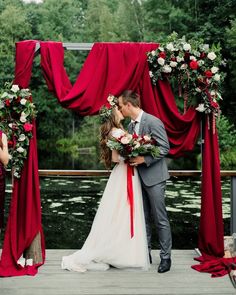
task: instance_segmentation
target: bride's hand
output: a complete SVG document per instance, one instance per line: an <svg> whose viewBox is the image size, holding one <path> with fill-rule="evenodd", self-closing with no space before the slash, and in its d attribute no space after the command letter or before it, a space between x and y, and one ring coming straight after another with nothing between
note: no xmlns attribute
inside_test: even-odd
<svg viewBox="0 0 236 295"><path fill-rule="evenodd" d="M145 162L145 160L143 156L138 156L134 158L130 158L129 163L131 166L139 166L137 165L141 164Z"/></svg>

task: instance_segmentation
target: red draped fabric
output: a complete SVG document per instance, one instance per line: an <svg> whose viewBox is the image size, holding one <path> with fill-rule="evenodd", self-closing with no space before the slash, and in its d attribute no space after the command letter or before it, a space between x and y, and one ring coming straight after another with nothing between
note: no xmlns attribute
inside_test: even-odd
<svg viewBox="0 0 236 295"><path fill-rule="evenodd" d="M148 64L146 58L146 52L154 49L159 45L154 43L95 43L85 62L83 67L74 85L72 87L63 65L64 57L64 50L61 43L57 42L40 42L41 54L41 64L43 71L49 90L53 91L59 101L64 107L72 110L84 116L97 114L101 106L106 103L106 99L109 94L118 95L126 89L131 89L135 90L141 94L141 102L144 110L158 117L164 122L172 148L169 154L177 156L193 149L199 133L200 117L194 108L190 108L185 115L180 114L175 103L175 99L168 81L160 81L157 88L152 85L149 76Z"/></svg>
<svg viewBox="0 0 236 295"><path fill-rule="evenodd" d="M35 122L33 122L33 137L30 141L28 152L28 157L24 165L20 179L14 178L13 189L9 215L6 230L0 264L0 276L10 276L31 275L35 275L39 266L44 262L45 254L45 250L43 232L41 222L41 208L39 184L37 151L36 130ZM36 41L25 41L17 44L16 53L15 83L25 88L28 86L30 80L35 47ZM43 262L38 264L30 265L24 267L17 263L18 260L29 246L35 238L37 234L40 234Z"/></svg>
<svg viewBox="0 0 236 295"><path fill-rule="evenodd" d="M168 81L159 81L157 87L153 86L150 81L148 65L146 58L146 53L156 48L159 44L151 43L98 43L94 44L74 85L71 85L64 66L64 50L60 42L40 42L41 54L41 65L49 90L54 92L62 106L72 110L83 116L97 114L101 106L106 103L108 94L118 95L127 88L140 92L142 107L145 111L159 117L165 125L171 146L170 155L179 156L193 149L199 134L200 116L193 108L189 108L185 114L180 114L175 103L175 99ZM199 247L202 253L202 263L218 260L223 256L223 224L221 199L219 154L217 136L206 126L205 131L205 140L203 166L202 202L199 237ZM25 69L24 77L30 77L31 67L30 62L35 49L31 47L33 41L24 41L17 44L18 54L23 57L18 66L21 70L15 72L21 75ZM201 270L211 272L211 266ZM19 198L19 202L23 201Z"/></svg>

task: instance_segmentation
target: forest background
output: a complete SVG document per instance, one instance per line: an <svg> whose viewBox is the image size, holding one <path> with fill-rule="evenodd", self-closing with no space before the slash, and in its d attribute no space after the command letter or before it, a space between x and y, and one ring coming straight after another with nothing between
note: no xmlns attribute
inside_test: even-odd
<svg viewBox="0 0 236 295"><path fill-rule="evenodd" d="M219 44L222 49L222 55L226 62L224 70L227 74L223 86L221 107L222 113L217 123L218 127L221 157L221 169L235 169L236 165L236 89L236 0L86 0L42 0L38 3L18 0L0 0L0 88L7 81L12 81L14 77L15 42L28 39L47 40L78 43L90 43L107 41L114 42L126 41L139 42L151 42L164 43L173 31L177 32L179 37L186 36L186 39L200 39L209 44ZM40 68L39 56L35 56L33 75L30 86L37 109L37 129L39 160L39 167L46 169L93 169L104 168L99 161L99 121L97 116L83 118L69 111L62 108L55 97L49 93ZM73 84L89 52L79 51L65 51L65 67ZM193 153L187 155L183 158L175 160L169 160L169 169L200 169L200 139Z"/></svg>

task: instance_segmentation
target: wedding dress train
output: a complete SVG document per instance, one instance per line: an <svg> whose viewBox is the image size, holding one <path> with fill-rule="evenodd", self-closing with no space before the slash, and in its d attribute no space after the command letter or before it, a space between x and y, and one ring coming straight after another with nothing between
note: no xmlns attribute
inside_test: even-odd
<svg viewBox="0 0 236 295"><path fill-rule="evenodd" d="M121 160L113 169L109 178L101 200L100 204L93 222L91 230L82 248L71 255L63 257L61 267L68 270L82 272L89 270L106 270L111 266L118 268L138 268L146 270L149 268L149 262L144 215L143 208L141 187L137 170L134 167L134 174L132 178L134 201L134 235L131 239L130 224L130 205L127 198L127 164ZM123 130L118 129L112 132L112 136L120 136Z"/></svg>

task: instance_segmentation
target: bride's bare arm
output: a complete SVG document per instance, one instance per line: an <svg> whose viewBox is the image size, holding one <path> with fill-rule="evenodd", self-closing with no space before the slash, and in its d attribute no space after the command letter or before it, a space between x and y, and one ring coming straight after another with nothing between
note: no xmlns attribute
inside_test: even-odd
<svg viewBox="0 0 236 295"><path fill-rule="evenodd" d="M115 150L112 150L112 162L118 163L120 161L120 157L119 153Z"/></svg>

